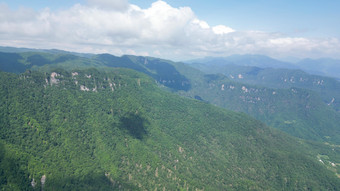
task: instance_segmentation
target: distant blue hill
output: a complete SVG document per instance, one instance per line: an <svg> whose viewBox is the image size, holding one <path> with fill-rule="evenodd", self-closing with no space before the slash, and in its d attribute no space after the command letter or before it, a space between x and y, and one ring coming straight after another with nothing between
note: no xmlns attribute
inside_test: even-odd
<svg viewBox="0 0 340 191"><path fill-rule="evenodd" d="M197 63L203 64L225 65L247 66L263 68L288 69L300 69L311 74L326 76L336 78L338 81L340 78L340 60L328 58L314 59L307 58L299 61L295 63L282 61L263 55L253 55L249 54L241 55L235 54L237 55L233 55L226 57L208 57L186 61L184 62L192 64Z"/></svg>
<svg viewBox="0 0 340 191"><path fill-rule="evenodd" d="M328 58L323 58L319 59L306 59L302 60L296 64L300 67L300 68L310 73L320 75L328 76L336 78L339 80L340 78L340 60Z"/></svg>
<svg viewBox="0 0 340 191"><path fill-rule="evenodd" d="M238 55L233 55L226 57L207 57L205 58L186 61L186 63L192 63L190 64L197 63L203 63L207 64L211 63L216 64L223 64L223 65L227 64L231 64L241 66L254 66L262 68L283 68L294 69L298 69L298 67L294 64L287 62L280 61L267 56L261 55L254 55L248 54L244 55L240 55L236 54Z"/></svg>
<svg viewBox="0 0 340 191"><path fill-rule="evenodd" d="M27 48L9 47L4 46L0 46L0 52L11 53L15 53L32 52L41 52L53 54L72 54L77 56L90 58L90 57L94 56L94 54L86 53L82 53L72 52L56 49L41 49Z"/></svg>

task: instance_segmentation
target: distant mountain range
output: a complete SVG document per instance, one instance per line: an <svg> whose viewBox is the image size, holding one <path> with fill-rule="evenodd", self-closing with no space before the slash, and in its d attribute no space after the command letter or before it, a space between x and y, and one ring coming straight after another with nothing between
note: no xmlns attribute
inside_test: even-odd
<svg viewBox="0 0 340 191"><path fill-rule="evenodd" d="M282 61L263 55L244 54L246 55L233 55L226 57L207 57L203 58L184 61L184 63L206 63L219 64L226 65L226 64L242 66L253 66L261 68L275 68L296 69L300 69L311 74L326 76L335 78L340 81L340 60L329 58L312 59L308 58L304 59L299 59L299 61L293 62ZM72 54L77 56L90 58L96 54L86 53L71 52L62 50L54 49L42 49L22 48L8 47L0 46L0 52L12 53L35 52L42 52L54 54Z"/></svg>
<svg viewBox="0 0 340 191"><path fill-rule="evenodd" d="M252 66L262 68L288 69L300 69L309 73L319 75L331 77L335 78L340 79L340 60L332 59L328 58L316 59L304 59L299 61L295 63L285 62L275 59L262 55L234 55L227 57L208 57L200 59L185 61L185 63L191 63L189 64L199 63L219 65L227 65L248 66Z"/></svg>
<svg viewBox="0 0 340 191"><path fill-rule="evenodd" d="M325 58L321 59L305 59L298 62L297 65L302 69L310 73L314 74L327 76L337 78L339 81L340 79L340 60L332 59L328 58Z"/></svg>
<svg viewBox="0 0 340 191"><path fill-rule="evenodd" d="M9 53L16 53L33 52L47 53L56 54L72 54L77 56L86 57L90 57L94 55L95 54L88 53L84 53L72 52L56 49L42 49L26 48L8 47L4 46L0 46L0 52Z"/></svg>
<svg viewBox="0 0 340 191"><path fill-rule="evenodd" d="M340 111L340 82L334 78L317 75L313 75L298 69L274 68L263 68L256 66L248 66L225 63L226 64L210 62L205 63L193 63L189 65L200 70L208 74L222 74L231 80L243 83L273 88L291 88L296 87L315 91L322 97L323 101L334 108L338 111Z"/></svg>
<svg viewBox="0 0 340 191"><path fill-rule="evenodd" d="M208 57L200 59L185 61L185 63L192 63L190 64L201 63L219 65L229 65L248 66L254 66L262 68L287 68L294 69L298 68L297 66L291 63L281 61L262 55L253 55L247 54L245 55L234 55L226 57Z"/></svg>

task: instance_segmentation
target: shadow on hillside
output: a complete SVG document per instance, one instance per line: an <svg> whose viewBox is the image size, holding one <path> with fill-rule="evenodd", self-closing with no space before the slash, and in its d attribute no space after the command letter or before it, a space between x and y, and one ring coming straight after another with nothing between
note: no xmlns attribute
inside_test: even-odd
<svg viewBox="0 0 340 191"><path fill-rule="evenodd" d="M120 119L120 123L119 127L122 129L126 129L130 135L137 139L142 140L143 138L147 133L146 129L146 125L149 123L146 119L141 116L137 114L132 113L128 113L121 117Z"/></svg>
<svg viewBox="0 0 340 191"><path fill-rule="evenodd" d="M29 68L29 67L30 66L22 64L19 60L24 58L23 57L16 53L4 53L0 52L0 70L6 72L17 73L21 73L25 71L25 70Z"/></svg>
<svg viewBox="0 0 340 191"><path fill-rule="evenodd" d="M69 176L59 175L46 178L46 185L44 186L44 190L53 190L58 191L58 190L62 191L67 190L86 190L90 191L107 190L137 190L138 188L130 183L120 179L115 179L105 176L104 172L101 173L95 172L80 177L76 176ZM40 188L41 184L36 187Z"/></svg>
<svg viewBox="0 0 340 191"><path fill-rule="evenodd" d="M191 89L191 85L189 80L184 76L172 65L166 62L159 59L148 59L145 57L138 57L136 62L134 61L128 56L117 57L109 54L101 54L96 57L96 59L102 62L107 66L112 67L120 67L132 69L146 74L153 78L159 83L176 91L181 90L187 91Z"/></svg>
<svg viewBox="0 0 340 191"><path fill-rule="evenodd" d="M146 67L151 70L156 71L156 74L151 74L152 77L160 83L176 91L181 90L187 91L191 89L191 84L189 80L184 76L172 65L168 63L164 62L160 60L151 60L153 61L149 61Z"/></svg>
<svg viewBox="0 0 340 191"><path fill-rule="evenodd" d="M57 191L80 190L96 191L101 190L138 190L138 187L125 180L124 180L119 177L115 179L111 177L106 175L104 171L91 171L87 174L82 175L74 174L70 175L71 170L67 173L62 170L65 167L59 166L64 164L55 164L52 166L56 166L52 175L46 175L46 181L44 186L42 186L41 181L41 176L37 177L34 177L35 181L35 187L32 186L32 175L26 170L28 166L28 162L20 154L16 156L15 151L7 152L3 144L0 141L0 190L24 190L28 191L31 190L42 190L46 191L51 190ZM82 166L79 166L72 169L78 172L82 172ZM50 165L47 163L41 163L44 165Z"/></svg>
<svg viewBox="0 0 340 191"><path fill-rule="evenodd" d="M12 188L16 188L19 190L33 190L31 186L27 186L30 185L30 180L27 178L29 175L28 171L23 168L22 167L22 166L27 165L27 161L24 159L20 159L20 155L16 156L15 155L13 151L7 152L5 147L4 147L3 143L0 142L0 190L11 190Z"/></svg>

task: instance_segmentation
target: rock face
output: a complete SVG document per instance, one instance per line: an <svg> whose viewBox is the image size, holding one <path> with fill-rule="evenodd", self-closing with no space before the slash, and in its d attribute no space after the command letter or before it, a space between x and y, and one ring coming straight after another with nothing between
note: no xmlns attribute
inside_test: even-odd
<svg viewBox="0 0 340 191"><path fill-rule="evenodd" d="M80 90L85 91L90 91L90 89L83 85L81 85L80 88Z"/></svg>
<svg viewBox="0 0 340 191"><path fill-rule="evenodd" d="M41 190L44 191L44 187L46 180L46 175L43 175L41 178Z"/></svg>
<svg viewBox="0 0 340 191"><path fill-rule="evenodd" d="M35 187L37 183L36 184L34 177L31 182L31 185L34 189Z"/></svg>
<svg viewBox="0 0 340 191"><path fill-rule="evenodd" d="M60 79L55 78L60 76L61 75L55 72L52 72L50 76L50 81L51 85L56 84L58 84L59 80Z"/></svg>

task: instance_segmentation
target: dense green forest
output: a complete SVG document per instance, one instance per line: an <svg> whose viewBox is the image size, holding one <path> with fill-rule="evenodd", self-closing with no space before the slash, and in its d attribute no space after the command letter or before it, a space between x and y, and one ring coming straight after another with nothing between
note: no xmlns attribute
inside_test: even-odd
<svg viewBox="0 0 340 191"><path fill-rule="evenodd" d="M128 55L119 57L107 54L92 55L71 53L55 50L40 52L0 53L0 67L3 71L19 73L28 69L49 72L57 68L62 68L69 71L78 68L89 68L94 67L100 70L106 70L107 67L114 68L120 67L132 69L146 74L154 79L156 83L165 89L183 96L194 98L228 109L245 113L263 122L272 127L277 128L299 138L333 144L340 145L340 113L338 113L340 96L339 91L340 83L334 79L320 76L310 75L299 70L285 69L259 68L254 65L282 67L288 64L267 57L246 55L230 57L229 64L225 64L226 59L213 59L205 63L188 65L181 63L156 58ZM199 68L202 72L192 67ZM219 72L223 74L215 74Z"/></svg>
<svg viewBox="0 0 340 191"><path fill-rule="evenodd" d="M315 143L309 143L289 136L269 127L247 115L224 110L194 99L183 98L160 89L151 77L131 70L107 68L105 72L92 69L67 71L58 69L48 72L27 71L19 75L0 72L0 121L1 153L0 162L1 190L156 190L311 190L340 190L340 181L331 170L327 169L330 163L339 163L339 148Z"/></svg>
<svg viewBox="0 0 340 191"><path fill-rule="evenodd" d="M281 88L274 88L243 83L232 80L221 74L207 74L198 72L194 73L185 66L178 64L179 70L190 79L193 85L189 91L179 91L178 94L203 100L218 106L232 110L246 113L265 123L288 133L294 136L308 140L333 143L338 145L340 142L340 113L324 102L319 94L315 91L307 89L295 87ZM325 94L330 91L324 90Z"/></svg>
<svg viewBox="0 0 340 191"><path fill-rule="evenodd" d="M228 73L217 74L213 71L202 72L185 64L156 58L136 56L126 56L118 57L107 54L95 55L72 53L55 50L39 52L29 52L25 49L19 53L0 53L0 71L0 89L0 190L218 190L340 190L339 167L340 159L339 114L336 110L337 100L331 106L324 102L328 96L337 96L337 82L329 78L309 75L300 71L275 69L259 69L255 67L238 67L228 70L219 70L237 73L242 72L243 79L228 79ZM281 84L279 76L288 78L289 77L309 79L303 83L289 84ZM257 80L274 72L270 79L258 85ZM309 83L321 78L325 86L322 87ZM302 139L294 138L271 127L277 128ZM209 104L245 113L235 113Z"/></svg>

